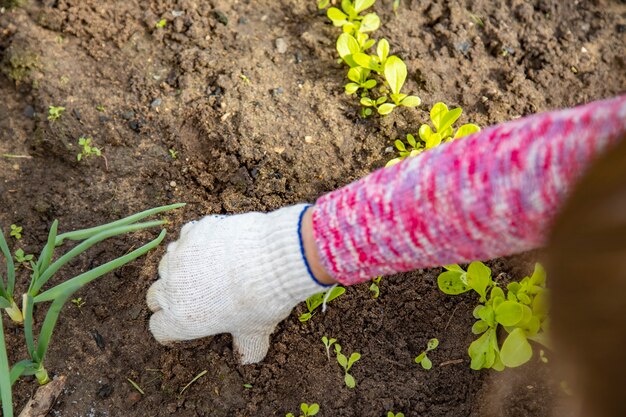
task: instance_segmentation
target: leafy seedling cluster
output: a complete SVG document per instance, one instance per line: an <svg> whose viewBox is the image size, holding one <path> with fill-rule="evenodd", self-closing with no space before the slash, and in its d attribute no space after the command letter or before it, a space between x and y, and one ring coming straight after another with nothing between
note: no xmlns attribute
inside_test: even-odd
<svg viewBox="0 0 626 417"><path fill-rule="evenodd" d="M386 115L392 112L397 106L414 107L419 105L421 101L419 97L406 94L402 91L407 75L407 67L403 60L397 56L391 55L389 42L385 39L378 41L370 38L369 33L373 32L380 27L380 17L375 13L366 11L374 5L376 0L341 0L341 8L331 7L327 10L327 16L336 27L343 29L336 42L336 49L341 59L349 68L347 75L349 82L345 86L345 92L349 95L357 94L360 98L360 103L363 107L361 113L364 117L373 114L373 108L381 115ZM327 1L318 1L318 7L323 8L329 5ZM377 45L374 53L368 54L368 50Z"/></svg>
<svg viewBox="0 0 626 417"><path fill-rule="evenodd" d="M479 295L478 304L472 313L477 320L472 327L472 333L481 336L470 345L468 352L471 359L471 368L475 370L490 368L501 371L506 367L517 367L529 361L533 354L533 349L529 341L533 341L549 348L547 333L549 327L548 304L548 291L546 287L546 274L544 268L537 262L532 276L507 284L506 293L491 277L491 270L481 262L472 262L466 271L457 265L445 266L446 271L438 276L438 286L446 294L457 295L473 290ZM497 331L501 326L508 334L501 346L498 344Z"/></svg>
<svg viewBox="0 0 626 417"><path fill-rule="evenodd" d="M314 403L309 405L305 403L301 403L300 408L300 409L302 413L299 417L305 417L314 416L318 414L319 410L320 409L318 404ZM294 417L296 416L292 413L287 413L285 417Z"/></svg>
<svg viewBox="0 0 626 417"><path fill-rule="evenodd" d="M455 130L453 126L455 122L459 119L462 113L462 108L458 107L450 110L444 103L440 102L434 105L430 112L430 117L433 127L427 124L422 124L418 131L418 139L411 134L407 135L407 146L400 140L396 140L394 144L400 156L389 161L385 166L391 166L396 164L405 158L415 156L426 150L433 148L443 143L451 141L480 131L480 127L475 124L464 124Z"/></svg>
<svg viewBox="0 0 626 417"><path fill-rule="evenodd" d="M22 237L23 227L19 226L15 224L11 224L10 227L10 236L16 238L14 239L20 240Z"/></svg>
<svg viewBox="0 0 626 417"><path fill-rule="evenodd" d="M341 354L342 347L338 343L334 343L334 348L336 355L338 364L343 368L344 372L344 382L348 388L355 388L356 382L353 376L349 372L352 367L361 357L360 353L356 352L352 353L349 358L342 353Z"/></svg>
<svg viewBox="0 0 626 417"><path fill-rule="evenodd" d="M37 259L33 258L29 260L32 271L29 287L21 298L21 309L17 303L14 295L16 268L4 235L0 232L0 250L6 262L6 280L0 276L0 307L16 324L23 324L23 331L28 357L10 366L8 360L2 321L0 318L0 396L4 417L13 417L12 394L12 386L22 376L34 375L40 384L46 384L50 380L44 362L55 326L62 308L74 293L90 282L134 260L159 245L167 232L163 229L157 238L145 245L133 250L122 256L82 273L51 288L44 290L44 286L64 266L96 244L107 239L132 232L163 225L167 221L161 220L141 222L144 218L181 207L185 204L174 204L148 210L105 225L61 234L57 233L59 223L55 220L52 224L46 243ZM39 327L34 324L34 308L48 308L43 322ZM54 260L54 250L63 245L67 241L76 241L76 245ZM36 336L36 326L39 331Z"/></svg>
<svg viewBox="0 0 626 417"><path fill-rule="evenodd" d="M303 313L299 318L299 322L305 322L309 320L315 314L315 310L324 304L324 300L327 303L335 299L345 293L346 289L340 286L336 286L331 289L329 294L326 292L319 293L307 298L306 300L306 304L308 311L307 313Z"/></svg>
<svg viewBox="0 0 626 417"><path fill-rule="evenodd" d="M428 370L432 369L432 361L428 358L427 353L437 348L439 344L439 340L435 338L431 338L427 343L427 349L422 352L415 358L415 362L421 365L423 369Z"/></svg>
<svg viewBox="0 0 626 417"><path fill-rule="evenodd" d="M93 139L90 137L80 137L78 140L78 144L80 148L80 153L77 154L77 161L81 162L80 161L87 158L94 156L100 157L102 154L101 149L93 146Z"/></svg>
<svg viewBox="0 0 626 417"><path fill-rule="evenodd" d="M34 255L30 254L25 254L24 250L22 249L17 249L14 254L15 261L19 264L23 264L28 265L34 259Z"/></svg>
<svg viewBox="0 0 626 417"><path fill-rule="evenodd" d="M55 121L60 118L64 111L65 111L65 107L58 106L49 106L48 115L47 119L51 121Z"/></svg>

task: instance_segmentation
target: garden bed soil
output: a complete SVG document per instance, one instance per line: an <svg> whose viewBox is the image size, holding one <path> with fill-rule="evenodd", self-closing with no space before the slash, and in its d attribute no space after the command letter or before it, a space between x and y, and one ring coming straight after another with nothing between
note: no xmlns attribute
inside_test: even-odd
<svg viewBox="0 0 626 417"><path fill-rule="evenodd" d="M393 52L405 60L410 70L406 88L424 100L419 109L400 109L387 118L360 119L355 99L343 93L346 69L337 64L333 41L339 33L315 7L315 1L32 0L20 7L0 11L0 151L30 158L0 158L0 222L5 233L12 222L24 226L24 238L9 243L32 254L44 245L49 225L58 218L63 231L100 224L150 207L185 201L188 206L169 215L168 241L175 240L181 224L206 214L267 211L298 202L313 202L318 196L368 174L394 156L389 146L427 120L428 107L439 101L464 108L462 120L485 126L540 111L573 105L618 94L626 85L624 59L625 6L621 1L516 0L403 1L395 17L390 0L376 2L383 26L374 36L388 38ZM303 304L275 330L268 356L261 364L240 367L233 355L229 334L168 347L158 345L148 331L149 312L144 300L164 247L82 289L83 308L69 303L63 310L47 360L49 371L68 376L66 388L50 415L58 416L278 416L297 411L300 402L320 403L320 416L384 416L389 409L410 416L548 416L558 411L562 393L548 366L535 358L522 368L501 373L470 370L467 348L472 339L472 296L446 296L436 289L437 269L413 272L383 279L379 299L372 298L367 285L356 285L305 324L298 322ZM150 231L103 243L60 273L58 282L126 252L156 235ZM337 337L345 352L359 351L363 357L353 368L357 389L346 389L339 365L326 359L321 336ZM536 255L491 261L495 273L518 279L531 272ZM90 136L106 157L76 161L78 137ZM440 340L440 347L432 353L433 370L424 372L413 360L433 336ZM15 384L16 408L23 406L37 387L28 377ZM8 331L11 360L22 359L21 329L11 326ZM49 105L67 107L61 118L51 122L46 118ZM180 395L181 389L203 370L209 371ZM146 395L137 394L126 378L139 382ZM24 289L28 271L20 270L20 290ZM154 27L161 18L168 20L164 28Z"/></svg>

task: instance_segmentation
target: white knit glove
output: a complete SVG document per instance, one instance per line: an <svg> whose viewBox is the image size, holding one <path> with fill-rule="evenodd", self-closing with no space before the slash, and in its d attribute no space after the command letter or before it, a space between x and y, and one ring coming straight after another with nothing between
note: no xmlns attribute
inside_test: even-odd
<svg viewBox="0 0 626 417"><path fill-rule="evenodd" d="M150 288L147 295L148 306L154 313L150 320L150 329L155 338L161 343L194 339L221 333L232 333L235 348L239 353L243 364L259 362L264 358L269 347L269 337L278 323L288 316L294 306L308 297L327 289L312 278L304 259L299 230L302 215L307 205L296 205L268 213L251 213L229 216L210 216L183 226L179 241L170 244L159 266L160 278Z"/></svg>

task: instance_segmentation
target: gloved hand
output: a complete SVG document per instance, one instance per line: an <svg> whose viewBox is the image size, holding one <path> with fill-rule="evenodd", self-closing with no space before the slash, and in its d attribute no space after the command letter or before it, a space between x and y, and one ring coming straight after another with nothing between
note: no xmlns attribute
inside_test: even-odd
<svg viewBox="0 0 626 417"><path fill-rule="evenodd" d="M278 323L288 316L294 306L311 295L327 290L312 278L305 263L299 232L299 223L307 205L296 205L268 213L251 213L229 216L208 216L197 222L188 223L182 228L179 240L170 244L159 266L160 278L150 288L147 295L148 306L154 313L150 320L150 329L155 338L161 343L194 339L221 333L232 333L235 350L241 355L242 364L259 362L264 358L269 347L269 337Z"/></svg>

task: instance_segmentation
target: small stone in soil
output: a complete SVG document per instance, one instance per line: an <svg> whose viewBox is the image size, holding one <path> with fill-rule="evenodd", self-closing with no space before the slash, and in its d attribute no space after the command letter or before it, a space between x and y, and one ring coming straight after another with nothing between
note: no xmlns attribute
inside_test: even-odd
<svg viewBox="0 0 626 417"><path fill-rule="evenodd" d="M33 118L35 114L35 111L33 107L29 105L24 108L24 113L23 111L24 116L28 117L29 118Z"/></svg>
<svg viewBox="0 0 626 417"><path fill-rule="evenodd" d="M215 18L221 23L224 25L227 25L228 23L228 18L225 13L219 10L215 10L213 13Z"/></svg>
<svg viewBox="0 0 626 417"><path fill-rule="evenodd" d="M97 346L103 351L105 348L105 342L103 337L99 334L97 330L93 330L92 333L92 335Z"/></svg>
<svg viewBox="0 0 626 417"><path fill-rule="evenodd" d="M153 109L158 107L162 104L162 100L159 98L157 98L153 100L150 105Z"/></svg>
<svg viewBox="0 0 626 417"><path fill-rule="evenodd" d="M626 33L626 24L617 24L616 29L618 33Z"/></svg>
<svg viewBox="0 0 626 417"><path fill-rule="evenodd" d="M300 51L296 51L295 55L294 53L295 61L298 64L302 63L303 59L302 54Z"/></svg>
<svg viewBox="0 0 626 417"><path fill-rule="evenodd" d="M244 17L240 17L238 20L238 24L244 25L248 23L248 20Z"/></svg>
<svg viewBox="0 0 626 417"><path fill-rule="evenodd" d="M271 90L271 94L274 96L278 96L284 93L284 89L282 87L278 87Z"/></svg>
<svg viewBox="0 0 626 417"><path fill-rule="evenodd" d="M97 394L96 394L99 399L105 399L111 396L111 395L113 391L113 387L110 384L106 384L104 385L98 389Z"/></svg>
<svg viewBox="0 0 626 417"><path fill-rule="evenodd" d="M131 392L128 396L128 403L129 401L130 405L134 405L136 403L141 400L141 394L138 392Z"/></svg>
<svg viewBox="0 0 626 417"><path fill-rule="evenodd" d="M78 109L73 109L73 112L77 120L81 120L82 116L80 110Z"/></svg>
<svg viewBox="0 0 626 417"><path fill-rule="evenodd" d="M279 54L283 54L287 52L288 46L288 45L284 38L278 38L275 40L275 44L276 50Z"/></svg>
<svg viewBox="0 0 626 417"><path fill-rule="evenodd" d="M127 111L122 114L122 118L126 120L130 120L134 118L135 117L135 113L132 111Z"/></svg>

